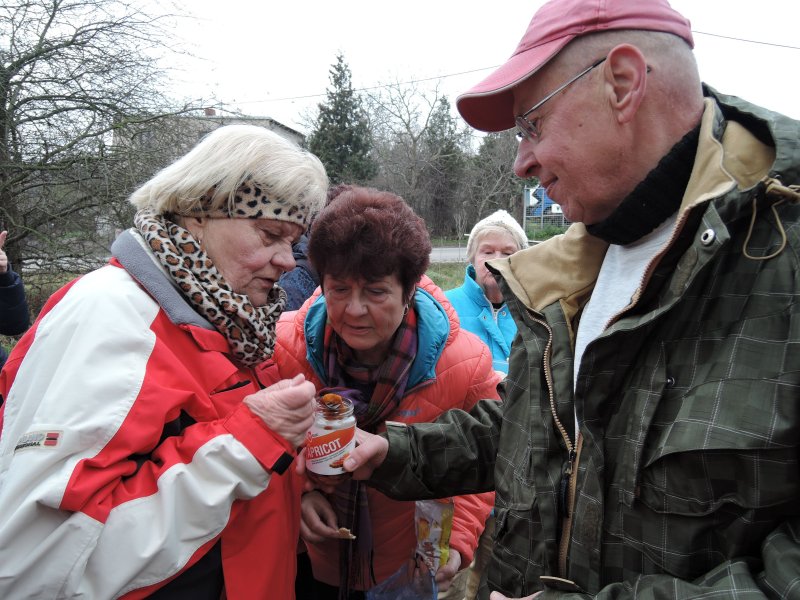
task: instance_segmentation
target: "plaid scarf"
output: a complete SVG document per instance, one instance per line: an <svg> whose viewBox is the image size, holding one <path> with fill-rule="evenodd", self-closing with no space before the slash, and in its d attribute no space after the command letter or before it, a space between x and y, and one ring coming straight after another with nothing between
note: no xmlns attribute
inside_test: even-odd
<svg viewBox="0 0 800 600"><path fill-rule="evenodd" d="M417 354L417 315L411 306L394 335L389 352L382 364L372 368L357 362L353 352L335 332L328 321L325 328L323 347L323 358L328 386L319 393L335 392L353 401L354 412L359 428L373 433L396 408L405 394L411 368ZM372 564L373 550L372 530L369 515L366 490L362 482L350 479L338 486L332 499L340 526L347 527L356 536L356 540L340 540L340 553L339 600L346 600L354 583L361 583L364 589L369 589L375 582Z"/></svg>

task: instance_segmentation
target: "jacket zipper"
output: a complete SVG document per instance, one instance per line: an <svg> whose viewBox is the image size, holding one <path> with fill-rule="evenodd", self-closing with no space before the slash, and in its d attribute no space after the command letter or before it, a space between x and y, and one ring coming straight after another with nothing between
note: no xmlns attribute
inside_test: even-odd
<svg viewBox="0 0 800 600"><path fill-rule="evenodd" d="M528 309L533 321L545 327L548 333L548 340L544 353L544 364L545 378L548 388L550 410L557 428L562 436L569 455L568 463L562 475L562 480L559 491L563 506L562 529L558 553L558 569L560 577L566 578L567 570L567 561L572 524L577 483L577 468L582 442L580 432L576 430L576 441L574 445L557 414L554 396L554 387L550 363L550 355L552 350L553 336L552 330L546 322L536 317L532 310ZM679 215L671 236L660 252L652 259L645 270L636 293L630 304L616 315L612 317L606 327L610 326L614 322L638 300L641 287L650 277L656 264L667 248L670 248L685 223L686 214Z"/></svg>
<svg viewBox="0 0 800 600"><path fill-rule="evenodd" d="M559 546L558 561L558 566L559 576L566 579L567 571L567 558L573 518L575 497L577 484L578 463L583 439L579 432L576 435L576 450L570 453L570 460L565 474L568 478L568 485L565 504L566 510L563 521L561 538Z"/></svg>
<svg viewBox="0 0 800 600"><path fill-rule="evenodd" d="M555 405L554 388L550 362L553 339L552 330L546 322L538 318L532 316L533 321L543 326L548 331L548 341L544 351L544 371L548 392L550 410L555 424L561 435L568 452L569 460L562 476L562 480L559 492L564 505L561 540L559 546L558 568L560 577L566 578L566 565L572 521L573 506L577 480L577 468L578 452L580 448L580 434L576 431L577 441L577 448L572 442L567 431L559 419Z"/></svg>
<svg viewBox="0 0 800 600"><path fill-rule="evenodd" d="M649 282L652 276L661 260L670 250L679 236L692 209L688 209L682 213L678 214L671 234L665 243L649 261L641 277L638 285L628 305L623 308L610 318L604 327L600 335L620 319L624 314L635 306L641 297L643 290Z"/></svg>

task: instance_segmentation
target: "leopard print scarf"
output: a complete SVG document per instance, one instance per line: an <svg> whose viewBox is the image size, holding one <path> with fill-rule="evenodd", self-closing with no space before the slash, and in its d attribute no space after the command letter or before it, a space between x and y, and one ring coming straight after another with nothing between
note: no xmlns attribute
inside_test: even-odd
<svg viewBox="0 0 800 600"><path fill-rule="evenodd" d="M161 215L157 215L147 210L141 210L134 216L134 224L155 255L177 284L190 304L218 330L229 342L232 356L243 365L253 367L271 356L274 349L276 323L286 304L286 292L276 284L269 293L267 306L255 307L246 296L233 291L190 232Z"/></svg>

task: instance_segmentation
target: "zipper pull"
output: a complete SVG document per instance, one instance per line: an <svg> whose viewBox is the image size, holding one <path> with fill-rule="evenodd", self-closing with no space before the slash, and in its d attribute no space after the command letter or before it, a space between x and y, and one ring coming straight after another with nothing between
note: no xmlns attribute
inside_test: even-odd
<svg viewBox="0 0 800 600"><path fill-rule="evenodd" d="M572 472L576 456L576 452L573 448L569 453L569 460L565 471L565 475L570 476Z"/></svg>
<svg viewBox="0 0 800 600"><path fill-rule="evenodd" d="M558 508L561 515L565 517L569 517L570 506L568 504L568 493L571 476L576 455L575 450L570 450L569 455L569 460L566 467L563 472L560 484Z"/></svg>

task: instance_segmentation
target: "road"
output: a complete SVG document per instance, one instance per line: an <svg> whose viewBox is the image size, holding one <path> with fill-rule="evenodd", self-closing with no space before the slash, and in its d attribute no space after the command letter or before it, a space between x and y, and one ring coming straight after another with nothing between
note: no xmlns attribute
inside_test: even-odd
<svg viewBox="0 0 800 600"><path fill-rule="evenodd" d="M433 247L431 254L431 262L467 262L466 257L466 245L459 247ZM540 243L539 241L529 240L529 245L532 245Z"/></svg>
<svg viewBox="0 0 800 600"><path fill-rule="evenodd" d="M431 262L466 262L466 246L459 247L433 247L431 254Z"/></svg>

